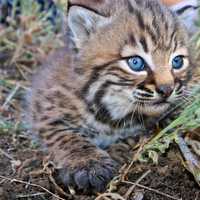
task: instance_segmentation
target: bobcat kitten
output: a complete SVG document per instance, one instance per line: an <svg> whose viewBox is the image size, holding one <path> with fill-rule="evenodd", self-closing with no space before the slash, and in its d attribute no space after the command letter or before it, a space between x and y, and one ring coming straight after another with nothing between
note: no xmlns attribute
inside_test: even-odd
<svg viewBox="0 0 200 200"><path fill-rule="evenodd" d="M65 48L59 50L48 58L44 68L34 77L30 95L28 99L29 107L29 113L33 131L38 133L49 152L53 155L58 173L58 178L64 186L69 185L80 190L101 191L105 190L107 184L115 174L117 167L115 163L103 149L120 139L144 133L149 125L148 121L156 118L182 99L185 94L185 87L191 69L187 44L188 38L184 28L175 15L158 1L154 0L117 0L110 8L110 16L103 16L91 10L77 6L70 7L68 17L68 25L69 33L68 43Z"/></svg>

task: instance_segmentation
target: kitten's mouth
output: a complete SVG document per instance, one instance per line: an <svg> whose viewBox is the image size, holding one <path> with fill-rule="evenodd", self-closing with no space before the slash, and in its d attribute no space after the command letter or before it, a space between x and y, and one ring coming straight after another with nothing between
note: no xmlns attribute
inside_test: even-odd
<svg viewBox="0 0 200 200"><path fill-rule="evenodd" d="M165 98L165 100L161 99L163 100L157 100L159 101L146 103L140 108L140 111L149 116L158 116L164 112L169 108L170 104Z"/></svg>

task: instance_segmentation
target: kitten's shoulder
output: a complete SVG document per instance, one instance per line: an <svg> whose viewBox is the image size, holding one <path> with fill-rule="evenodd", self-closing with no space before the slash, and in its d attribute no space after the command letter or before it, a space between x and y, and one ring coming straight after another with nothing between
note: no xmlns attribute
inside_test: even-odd
<svg viewBox="0 0 200 200"><path fill-rule="evenodd" d="M32 79L32 88L35 88L36 84L38 89L38 84L42 85L40 87L48 82L48 84L52 84L54 85L58 83L58 82L63 80L63 81L70 77L71 74L73 70L72 71L73 65L73 54L68 48L64 47L63 47L49 54L35 74Z"/></svg>

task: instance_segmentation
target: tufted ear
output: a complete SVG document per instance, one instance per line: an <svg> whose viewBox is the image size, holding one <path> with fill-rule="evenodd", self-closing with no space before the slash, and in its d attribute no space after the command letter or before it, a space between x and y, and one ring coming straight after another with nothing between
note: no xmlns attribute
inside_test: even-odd
<svg viewBox="0 0 200 200"><path fill-rule="evenodd" d="M72 38L74 41L77 48L80 48L82 44L86 41L87 41L91 34L95 32L99 26L100 26L106 23L107 19L107 18L100 15L88 9L82 7L76 6L72 6L69 11L68 16L68 25L72 33Z"/></svg>
<svg viewBox="0 0 200 200"><path fill-rule="evenodd" d="M170 9L177 14L180 19L184 25L185 25L187 29L190 34L194 34L197 30L198 28L196 25L196 21L198 20L198 16L199 10L198 0L176 0L177 3L174 4L170 6ZM170 0L165 0L166 2L170 2ZM172 3L172 0L171 1Z"/></svg>

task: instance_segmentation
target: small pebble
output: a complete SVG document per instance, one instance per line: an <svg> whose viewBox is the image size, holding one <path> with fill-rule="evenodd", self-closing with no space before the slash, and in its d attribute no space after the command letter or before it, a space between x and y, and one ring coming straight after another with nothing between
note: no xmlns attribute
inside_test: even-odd
<svg viewBox="0 0 200 200"><path fill-rule="evenodd" d="M132 199L130 200L143 200L144 198L144 192L138 191L136 191Z"/></svg>

